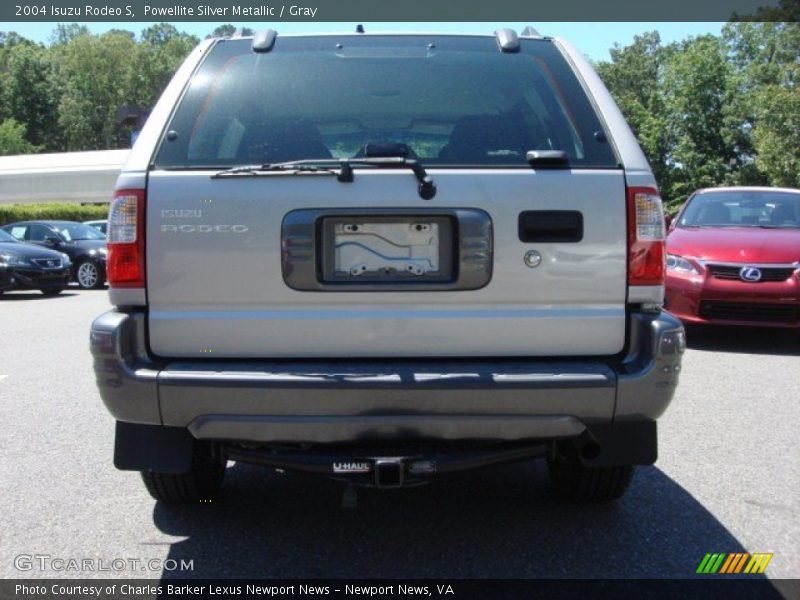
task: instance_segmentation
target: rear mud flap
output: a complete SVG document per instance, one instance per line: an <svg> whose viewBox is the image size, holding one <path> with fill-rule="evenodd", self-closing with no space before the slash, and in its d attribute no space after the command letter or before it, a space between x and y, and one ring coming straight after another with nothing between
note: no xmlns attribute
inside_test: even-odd
<svg viewBox="0 0 800 600"><path fill-rule="evenodd" d="M117 421L115 438L114 461L115 467L121 470L148 471L164 473L184 473L189 471L192 459L194 439L186 428L138 424Z"/></svg>
<svg viewBox="0 0 800 600"><path fill-rule="evenodd" d="M652 465L656 462L658 454L657 449L657 426L654 420L633 420L631 421L617 421L612 423L591 425L577 443L581 463L586 466Z"/></svg>

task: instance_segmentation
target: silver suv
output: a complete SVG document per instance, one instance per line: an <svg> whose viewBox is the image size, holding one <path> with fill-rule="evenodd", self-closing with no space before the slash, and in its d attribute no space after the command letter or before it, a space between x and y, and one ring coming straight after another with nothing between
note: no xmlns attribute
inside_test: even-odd
<svg viewBox="0 0 800 600"><path fill-rule="evenodd" d="M490 35L278 35L270 30L248 38L207 39L188 57L156 104L122 171L109 214L108 275L113 310L94 320L90 336L100 394L117 423L114 462L119 469L140 471L151 494L163 502L197 502L218 493L228 460L324 474L356 484L389 488L418 484L439 473L546 457L556 489L573 500L617 499L629 484L634 468L657 460L656 421L673 397L685 341L680 322L661 310L664 287L664 219L654 177L627 124L601 81L581 54L561 40L505 29Z"/></svg>

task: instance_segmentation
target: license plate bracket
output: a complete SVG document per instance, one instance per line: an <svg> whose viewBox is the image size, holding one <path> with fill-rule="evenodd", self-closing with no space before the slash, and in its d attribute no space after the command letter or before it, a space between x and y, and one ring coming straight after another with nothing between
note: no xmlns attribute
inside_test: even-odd
<svg viewBox="0 0 800 600"><path fill-rule="evenodd" d="M366 215L353 214L345 216L323 217L320 230L319 256L321 281L328 284L389 285L408 285L452 282L457 276L454 262L455 222L449 215Z"/></svg>

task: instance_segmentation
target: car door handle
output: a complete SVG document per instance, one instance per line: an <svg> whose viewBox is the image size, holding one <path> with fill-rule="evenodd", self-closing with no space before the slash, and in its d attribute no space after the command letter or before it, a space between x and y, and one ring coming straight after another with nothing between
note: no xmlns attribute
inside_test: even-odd
<svg viewBox="0 0 800 600"><path fill-rule="evenodd" d="M539 210L537 211L525 211L520 213L518 223L518 233L520 241L527 243L543 242L558 243L573 243L580 242L583 237L583 215L580 211L558 210Z"/></svg>

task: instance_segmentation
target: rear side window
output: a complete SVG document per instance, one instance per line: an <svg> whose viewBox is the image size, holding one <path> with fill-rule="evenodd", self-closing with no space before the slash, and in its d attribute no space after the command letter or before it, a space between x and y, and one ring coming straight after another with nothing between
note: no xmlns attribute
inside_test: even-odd
<svg viewBox="0 0 800 600"><path fill-rule="evenodd" d="M24 240L26 231L28 226L14 226L9 229L6 229L15 239L20 240Z"/></svg>
<svg viewBox="0 0 800 600"><path fill-rule="evenodd" d="M546 40L522 40L519 54L500 53L494 38L445 36L324 36L278 38L271 53L252 53L249 40L224 40L217 43L192 79L168 127L154 161L157 168L196 168L271 163L305 159L360 157L367 143L405 144L411 156L438 167L526 166L525 155L528 150L561 150L567 153L571 166L578 168L614 168L618 162L584 89L554 44Z"/></svg>

